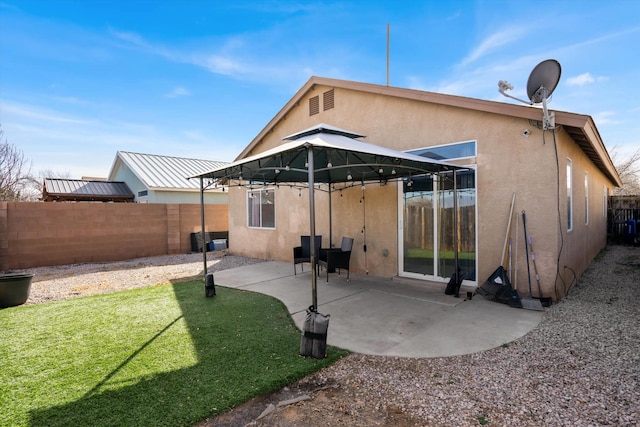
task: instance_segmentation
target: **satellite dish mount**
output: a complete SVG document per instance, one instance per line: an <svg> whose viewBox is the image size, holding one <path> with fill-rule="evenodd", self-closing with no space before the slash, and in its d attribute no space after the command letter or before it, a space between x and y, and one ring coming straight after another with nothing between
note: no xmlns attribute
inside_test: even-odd
<svg viewBox="0 0 640 427"><path fill-rule="evenodd" d="M534 68L529 77L527 84L527 94L530 101L526 101L513 96L506 93L507 90L512 90L513 86L506 81L502 80L498 82L499 92L505 96L530 105L542 104L543 110L543 130L551 130L555 129L555 113L547 111L547 103L559 81L561 73L561 67L559 62L554 59L549 59L540 63Z"/></svg>

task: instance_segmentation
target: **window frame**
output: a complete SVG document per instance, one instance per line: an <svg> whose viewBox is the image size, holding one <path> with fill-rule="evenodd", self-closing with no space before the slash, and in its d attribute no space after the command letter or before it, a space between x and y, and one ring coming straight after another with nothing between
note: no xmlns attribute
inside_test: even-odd
<svg viewBox="0 0 640 427"><path fill-rule="evenodd" d="M411 154L416 155L427 158L437 160L449 161L467 159L473 159L477 157L477 140L473 139L473 140L458 141L456 142L431 146L428 146L416 149L407 150L404 152ZM448 157L436 158L422 155L426 150L436 150L440 148L451 148L457 145L463 145L466 144L473 144L473 153L472 155L457 157Z"/></svg>
<svg viewBox="0 0 640 427"><path fill-rule="evenodd" d="M589 225L589 176L588 172L585 172L584 182L585 192L585 225Z"/></svg>
<svg viewBox="0 0 640 427"><path fill-rule="evenodd" d="M566 175L567 207L567 231L569 232L573 230L573 175L572 173L573 169L572 160L569 158L567 158L566 171Z"/></svg>
<svg viewBox="0 0 640 427"><path fill-rule="evenodd" d="M275 189L271 188L263 188L259 189L247 189L246 198L247 202L246 209L246 219L247 227L253 229L267 229L272 230L276 228L276 198ZM263 207L267 204L262 202L265 195L272 195L273 204L273 225L264 225L264 212ZM258 225L255 225L252 221L252 210L253 204L252 200L255 200L256 194L259 199L258 205L259 207L259 214Z"/></svg>

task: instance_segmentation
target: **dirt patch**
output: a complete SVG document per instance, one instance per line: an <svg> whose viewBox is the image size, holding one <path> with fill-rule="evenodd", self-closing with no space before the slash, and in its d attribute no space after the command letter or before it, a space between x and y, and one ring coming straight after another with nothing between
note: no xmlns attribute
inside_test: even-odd
<svg viewBox="0 0 640 427"><path fill-rule="evenodd" d="M355 388L347 384L341 384L334 380L328 380L318 384L316 375L312 375L276 392L255 398L226 413L199 423L196 427L244 426L267 427L325 426L417 426L422 424L405 414L401 408L383 405L378 401L367 401L365 396Z"/></svg>

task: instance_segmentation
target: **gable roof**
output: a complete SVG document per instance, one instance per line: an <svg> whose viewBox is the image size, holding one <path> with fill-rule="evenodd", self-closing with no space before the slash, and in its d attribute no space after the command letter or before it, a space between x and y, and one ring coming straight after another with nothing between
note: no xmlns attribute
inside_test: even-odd
<svg viewBox="0 0 640 427"><path fill-rule="evenodd" d="M43 186L43 194L42 198L44 202L61 201L74 201L133 202L134 196L126 183L122 182L91 180L58 179L50 178L45 178Z"/></svg>
<svg viewBox="0 0 640 427"><path fill-rule="evenodd" d="M118 162L122 163L128 167L135 176L148 188L154 190L184 190L188 191L200 189L198 182L186 180L188 176L192 176L208 170L223 166L227 162L205 160L159 155L138 153L123 151L118 151L108 177L112 178L115 173Z"/></svg>
<svg viewBox="0 0 640 427"><path fill-rule="evenodd" d="M401 98L430 103L503 115L537 121L541 121L541 110L535 107L520 105L424 91L351 81L312 76L284 106L240 154L235 160L241 159L251 154L253 150L262 140L291 110L295 108L306 95L318 85ZM591 116L554 110L556 125L560 125L590 159L618 188L622 183Z"/></svg>

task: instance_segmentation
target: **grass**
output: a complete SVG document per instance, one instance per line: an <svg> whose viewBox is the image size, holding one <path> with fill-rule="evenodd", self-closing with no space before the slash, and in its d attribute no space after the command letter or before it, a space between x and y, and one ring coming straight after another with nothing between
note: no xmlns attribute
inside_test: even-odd
<svg viewBox="0 0 640 427"><path fill-rule="evenodd" d="M434 249L429 249L411 248L406 251L405 256L412 258L428 258L433 259L434 255ZM459 259L464 260L475 260L475 252L471 251L472 252L459 252L458 255ZM455 257L455 251L440 251L438 256L442 259L446 259L453 260Z"/></svg>
<svg viewBox="0 0 640 427"><path fill-rule="evenodd" d="M329 346L327 358L319 360L299 357L300 333L283 304L272 297L220 287L215 298L204 298L203 281L192 281L30 306L16 307L0 310L0 409L0 425L23 426L58 426L81 425L103 426L126 425L149 426L189 426L213 414L221 413L251 398L277 389L325 366L346 355L345 351Z"/></svg>

